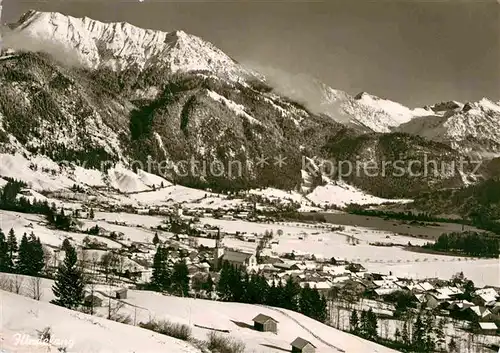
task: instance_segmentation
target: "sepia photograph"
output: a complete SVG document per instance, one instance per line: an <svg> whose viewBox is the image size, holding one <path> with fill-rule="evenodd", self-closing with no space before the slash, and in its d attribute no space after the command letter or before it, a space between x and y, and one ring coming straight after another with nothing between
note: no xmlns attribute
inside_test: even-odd
<svg viewBox="0 0 500 353"><path fill-rule="evenodd" d="M500 0L0 0L0 353L500 353Z"/></svg>

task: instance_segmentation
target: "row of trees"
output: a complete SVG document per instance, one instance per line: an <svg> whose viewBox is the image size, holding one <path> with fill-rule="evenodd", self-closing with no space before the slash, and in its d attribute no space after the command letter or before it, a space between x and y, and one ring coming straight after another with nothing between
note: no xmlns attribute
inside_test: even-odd
<svg viewBox="0 0 500 353"><path fill-rule="evenodd" d="M371 308L367 311L363 310L360 316L358 316L358 312L355 310L352 311L349 322L350 327L350 331L355 334L369 340L376 340L378 336L378 322L377 317Z"/></svg>
<svg viewBox="0 0 500 353"><path fill-rule="evenodd" d="M8 179L7 183L0 191L0 209L19 212L25 213L42 214L46 214L51 209L47 201L42 202L35 200L32 202L27 198L19 195L23 187L27 187L24 182L12 179Z"/></svg>
<svg viewBox="0 0 500 353"><path fill-rule="evenodd" d="M221 300L254 304L261 304L284 308L298 312L322 322L326 321L327 315L327 303L325 298L321 295L317 289L306 286L302 288L290 277L283 286L281 282L269 284L264 277L257 274L250 275L239 268L224 262L220 274L220 278L216 289Z"/></svg>
<svg viewBox="0 0 500 353"><path fill-rule="evenodd" d="M0 272L14 273L32 276L39 276L42 272L45 266L45 254L39 238L32 233L28 236L25 232L18 247L16 236L14 230L10 229L7 238L2 230L0 230Z"/></svg>
<svg viewBox="0 0 500 353"><path fill-rule="evenodd" d="M416 317L412 316L408 316L401 326L395 329L394 339L389 346L393 346L399 350L409 352L429 352L440 351L446 348L445 332L446 320L444 319L437 320L433 315L428 312L421 312ZM356 310L352 310L349 320L349 325L351 333L372 341L387 345L388 341L381 338L378 334L378 321L376 315L371 308L367 311L363 310L359 316ZM448 345L448 349L451 353L456 351L456 342L452 339Z"/></svg>
<svg viewBox="0 0 500 353"><path fill-rule="evenodd" d="M474 256L487 257L498 257L500 253L500 239L498 236L494 236L487 233L481 233L469 231L461 233L455 232L442 234L434 244L426 244L424 247L439 251L452 252Z"/></svg>
<svg viewBox="0 0 500 353"><path fill-rule="evenodd" d="M23 187L27 185L19 180L9 179L7 183L0 191L0 209L25 213L40 214L45 215L49 225L62 230L71 230L75 224L75 222L72 215L66 215L62 209L58 212L55 206L55 204L49 205L47 201L30 200L27 198L19 195ZM89 218L93 219L94 215L94 212L91 208Z"/></svg>
<svg viewBox="0 0 500 353"><path fill-rule="evenodd" d="M290 277L284 286L280 283L269 285L265 278L257 274L250 275L239 268L231 265L227 261L222 264L219 281L215 287L210 274L206 277L205 281L193 283L193 289L202 290L210 294L215 290L220 298L225 301L268 305L287 309L303 313L305 315L323 322L327 319L327 302L317 289L306 286L302 288ZM151 281L149 287L153 290L172 293L176 295L188 296L190 287L189 272L185 261L180 261L171 266L169 264L169 250L161 245L157 249L153 261L153 269Z"/></svg>

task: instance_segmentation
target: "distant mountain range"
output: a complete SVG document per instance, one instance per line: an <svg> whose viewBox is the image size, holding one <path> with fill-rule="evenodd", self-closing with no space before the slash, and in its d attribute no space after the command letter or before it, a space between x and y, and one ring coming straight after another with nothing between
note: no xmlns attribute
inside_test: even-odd
<svg viewBox="0 0 500 353"><path fill-rule="evenodd" d="M404 156L406 160L428 156L440 161L456 161L466 155L487 160L500 155L500 105L487 99L469 103L447 102L415 109L365 93L352 96L313 80L306 85L296 85L292 80L287 88L274 85L273 79L241 65L210 43L181 31L169 33L138 28L127 23L103 23L87 18L78 19L60 14L29 11L16 23L4 28L3 38L4 52L0 60L0 148L3 153L24 153L28 158L41 153L55 160L85 161L88 167L97 167L103 160L120 161L126 164L134 160L160 162L166 160L178 162L194 158L205 162L222 161L227 173L181 173L174 168L161 171L156 163L152 170L174 181L192 186L226 190L272 186L286 190L312 188L326 181L312 170L303 170L302 156L320 163L325 160L374 161L378 163ZM468 170L457 173L412 177L391 177L347 176L347 181L377 195L387 197L411 197L420 192L464 185L477 179L467 177ZM232 160L242 161L242 173L228 175L227 167ZM287 160L284 166L272 162L278 155ZM262 157L268 158L266 165L261 165Z"/></svg>

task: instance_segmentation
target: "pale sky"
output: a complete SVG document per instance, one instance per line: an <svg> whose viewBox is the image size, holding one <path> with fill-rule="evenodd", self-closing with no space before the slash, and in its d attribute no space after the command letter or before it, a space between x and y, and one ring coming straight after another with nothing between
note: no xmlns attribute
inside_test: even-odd
<svg viewBox="0 0 500 353"><path fill-rule="evenodd" d="M316 77L332 87L353 94L364 91L412 106L420 106L446 100L468 101L488 97L496 101L500 101L500 6L494 1L416 1L404 0L382 1L355 0L313 1L177 1L147 0L143 1L93 0L82 1L64 0L29 1L25 0L4 0L3 22L13 22L29 9L61 12L78 17L86 16L103 21L126 21L139 26L167 31L182 29L213 43L238 61L281 70L293 74L304 74Z"/></svg>

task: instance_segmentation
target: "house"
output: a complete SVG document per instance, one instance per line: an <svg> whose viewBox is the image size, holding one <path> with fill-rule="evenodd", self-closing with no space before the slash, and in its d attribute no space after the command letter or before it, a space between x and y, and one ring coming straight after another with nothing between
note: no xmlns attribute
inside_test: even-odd
<svg viewBox="0 0 500 353"><path fill-rule="evenodd" d="M474 294L474 296L472 301L477 305L482 306L489 306L493 307L495 305L498 295L498 294L495 289L491 288L484 288L477 290Z"/></svg>
<svg viewBox="0 0 500 353"><path fill-rule="evenodd" d="M314 353L316 348L312 343L300 337L298 337L291 343L292 349L291 353Z"/></svg>
<svg viewBox="0 0 500 353"><path fill-rule="evenodd" d="M223 261L228 261L232 265L236 267L243 268L249 268L253 267L257 265L257 260L255 254L241 251L233 250L226 250L222 258Z"/></svg>
<svg viewBox="0 0 500 353"><path fill-rule="evenodd" d="M115 291L115 298L118 299L127 299L127 290L126 288L122 288Z"/></svg>
<svg viewBox="0 0 500 353"><path fill-rule="evenodd" d="M263 314L259 314L253 319L254 325L254 329L261 332L270 332L277 333L277 327L278 321L277 321L271 317L268 316Z"/></svg>
<svg viewBox="0 0 500 353"><path fill-rule="evenodd" d="M486 334L496 334L496 333L498 329L497 325L493 322L479 322L478 325L481 332L481 333Z"/></svg>
<svg viewBox="0 0 500 353"><path fill-rule="evenodd" d="M440 306L440 305L444 300L439 297L440 296L435 293L426 293L422 294L415 294L417 295L421 295L423 298L423 300L419 302L423 305L427 308L434 309Z"/></svg>
<svg viewBox="0 0 500 353"><path fill-rule="evenodd" d="M484 321L491 320L493 319L493 315L487 308L478 306L471 306L473 307L468 307L462 310L458 313L457 318L468 321Z"/></svg>

